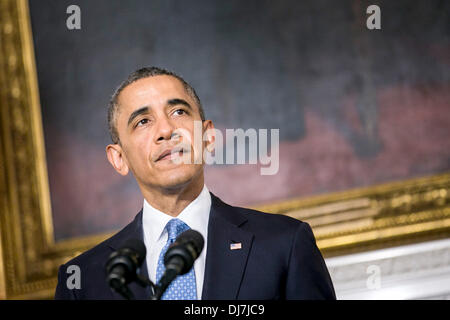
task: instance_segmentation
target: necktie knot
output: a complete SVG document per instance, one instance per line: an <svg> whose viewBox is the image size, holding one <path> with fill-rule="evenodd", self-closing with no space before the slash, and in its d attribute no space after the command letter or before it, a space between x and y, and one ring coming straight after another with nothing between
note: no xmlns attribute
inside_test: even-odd
<svg viewBox="0 0 450 320"><path fill-rule="evenodd" d="M189 229L190 229L190 227L180 219L175 218L171 220L167 223L166 227L168 234L168 239L172 244L180 234L185 231Z"/></svg>

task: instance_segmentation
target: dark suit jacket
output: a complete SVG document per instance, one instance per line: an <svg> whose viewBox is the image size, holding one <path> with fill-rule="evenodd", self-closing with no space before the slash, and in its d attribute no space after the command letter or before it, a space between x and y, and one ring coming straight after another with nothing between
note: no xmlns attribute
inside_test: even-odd
<svg viewBox="0 0 450 320"><path fill-rule="evenodd" d="M212 201L208 229L208 239L202 299L208 300L259 299L335 299L335 293L328 271L321 254L317 247L311 228L308 224L286 216L264 213L249 209L231 206L223 202L211 193ZM55 299L123 299L120 295L111 291L106 282L105 264L110 254L119 248L129 237L143 240L142 209L132 222L115 235L60 267L58 275L58 283L55 294ZM68 289L66 284L67 278L72 274L65 271L71 265L80 266L81 276L81 289ZM150 288L145 289L133 282L129 287L136 299L147 299L150 295ZM229 250L232 242L242 243L242 250ZM145 260L141 270L141 275L148 276Z"/></svg>

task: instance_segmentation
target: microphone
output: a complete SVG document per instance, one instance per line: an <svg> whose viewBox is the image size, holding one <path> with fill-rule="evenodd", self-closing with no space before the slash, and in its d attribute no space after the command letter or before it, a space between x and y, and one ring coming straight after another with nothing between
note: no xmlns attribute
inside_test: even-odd
<svg viewBox="0 0 450 320"><path fill-rule="evenodd" d="M130 290L128 289L127 284L135 280L139 280L139 277L137 273L145 258L146 250L144 243L140 240L136 239L129 239L123 244L121 248L110 255L106 265L106 272L107 276L106 280L112 290L116 291L129 300L134 298Z"/></svg>
<svg viewBox="0 0 450 320"><path fill-rule="evenodd" d="M182 275L188 273L193 266L194 263L202 251L204 244L203 236L197 231L190 229L179 235L174 243L170 245L164 257L164 262L166 269L159 282L159 285L156 287L155 294L152 298L154 300L159 300L169 285L178 275Z"/></svg>

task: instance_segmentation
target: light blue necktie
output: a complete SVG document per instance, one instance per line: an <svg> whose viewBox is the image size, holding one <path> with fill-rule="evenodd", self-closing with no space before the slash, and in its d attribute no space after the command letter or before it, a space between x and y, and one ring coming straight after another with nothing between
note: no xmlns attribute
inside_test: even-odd
<svg viewBox="0 0 450 320"><path fill-rule="evenodd" d="M194 268L193 266L189 272L176 278L166 290L161 299L164 300L197 300L196 281ZM179 234L189 229L189 226L179 219L171 219L165 227L168 233L168 241L161 251L157 266L156 278L158 283L165 270L164 261L164 256L169 246L175 241Z"/></svg>

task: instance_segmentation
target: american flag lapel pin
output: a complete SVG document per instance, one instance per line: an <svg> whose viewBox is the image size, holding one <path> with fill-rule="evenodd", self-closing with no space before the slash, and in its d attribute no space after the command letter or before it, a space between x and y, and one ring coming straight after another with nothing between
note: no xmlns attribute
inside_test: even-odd
<svg viewBox="0 0 450 320"><path fill-rule="evenodd" d="M242 243L238 242L240 243L231 243L230 246L230 250L238 250L242 249Z"/></svg>

